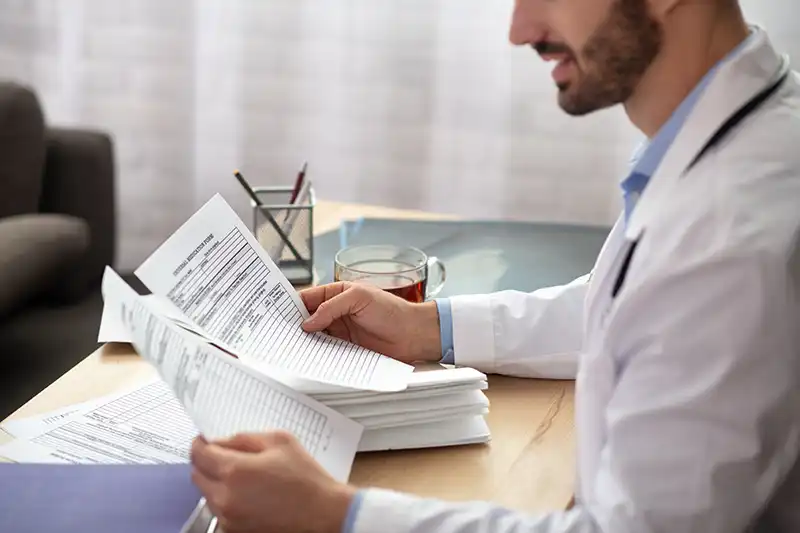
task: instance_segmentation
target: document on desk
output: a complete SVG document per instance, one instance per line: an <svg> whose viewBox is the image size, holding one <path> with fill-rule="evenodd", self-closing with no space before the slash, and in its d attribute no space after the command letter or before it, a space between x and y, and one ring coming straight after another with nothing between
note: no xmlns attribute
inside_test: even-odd
<svg viewBox="0 0 800 533"><path fill-rule="evenodd" d="M36 415L25 418L8 420L0 424L0 427L10 435L17 438L29 438L40 434L51 428L57 427L72 416L89 412L96 405L100 405L99 402L86 402L72 405L40 415Z"/></svg>
<svg viewBox="0 0 800 533"><path fill-rule="evenodd" d="M107 269L103 282L103 292L108 304L119 306L119 313L130 333L138 353L156 367L162 380L167 384L201 433L210 440L229 437L239 433L283 429L293 434L310 454L333 476L342 481L347 480L363 427L321 403L288 387L240 361L234 356L206 342L200 337L181 328L155 312L111 269Z"/></svg>
<svg viewBox="0 0 800 533"><path fill-rule="evenodd" d="M94 464L164 464L188 462L190 442L197 434L195 427L166 383L160 380L153 380L135 388L73 407L78 410L63 417L59 412L50 413L45 417L34 417L8 426L8 431L18 439L0 447L0 455L17 462Z"/></svg>
<svg viewBox="0 0 800 533"><path fill-rule="evenodd" d="M320 333L313 334L303 331L301 325L308 312L299 295L235 213L220 195L215 195L136 270L136 275L152 292L169 300L211 341L257 367L270 367L307 379L354 389L392 391L405 389L413 367L345 341Z"/></svg>

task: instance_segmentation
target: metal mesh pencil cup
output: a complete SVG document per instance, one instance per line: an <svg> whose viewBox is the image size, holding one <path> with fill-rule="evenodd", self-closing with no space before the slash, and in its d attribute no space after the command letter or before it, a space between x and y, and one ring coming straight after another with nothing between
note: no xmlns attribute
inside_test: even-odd
<svg viewBox="0 0 800 533"><path fill-rule="evenodd" d="M303 203L290 204L293 186L268 186L266 187L254 187L253 190L263 205L263 209L251 201L251 205L253 213L252 230L256 239L276 264L291 284L299 286L312 284L314 276L313 231L313 215L315 203L315 195L312 187ZM271 215L274 223L270 222L267 212ZM275 227L281 228L282 235Z"/></svg>

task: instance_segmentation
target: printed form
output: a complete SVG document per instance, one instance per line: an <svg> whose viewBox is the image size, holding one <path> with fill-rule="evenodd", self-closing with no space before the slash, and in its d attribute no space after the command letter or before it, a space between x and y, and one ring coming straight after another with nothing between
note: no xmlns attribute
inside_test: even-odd
<svg viewBox="0 0 800 533"><path fill-rule="evenodd" d="M354 389L391 391L404 390L414 367L322 333L313 334L303 331L301 325L308 313L298 294L234 212L220 195L216 195L192 217L137 269L136 275L152 292L169 300L211 341L257 367L270 367L306 379Z"/></svg>
<svg viewBox="0 0 800 533"><path fill-rule="evenodd" d="M131 339L120 317L115 314L115 310L110 306L104 306L97 338L98 343L117 342L131 343ZM176 309L172 303L165 299L153 294L140 296L147 301L150 307L171 320L189 330L193 329L191 320L184 316Z"/></svg>
<svg viewBox="0 0 800 533"><path fill-rule="evenodd" d="M120 315L131 333L137 352L157 368L162 380L167 383L197 428L209 439L227 438L238 433L282 429L292 433L312 456L333 476L341 480L347 480L363 430L362 426L321 403L290 388L241 362L235 357L207 343L201 338L184 330L151 310L129 286L111 269L107 269L103 282L103 290L109 304L120 306Z"/></svg>
<svg viewBox="0 0 800 533"><path fill-rule="evenodd" d="M86 413L92 410L93 402L84 402L86 403L75 404L43 414L24 418L7 420L0 425L0 428L13 437L26 438L39 434L50 428L60 425L62 421L73 415Z"/></svg>
<svg viewBox="0 0 800 533"><path fill-rule="evenodd" d="M0 447L0 456L19 462L92 464L118 464L127 463L148 464L189 462L189 446L197 431L175 396L164 382L155 380L134 389L76 406L77 411L62 417L58 411L45 417L6 423L5 428L18 439Z"/></svg>

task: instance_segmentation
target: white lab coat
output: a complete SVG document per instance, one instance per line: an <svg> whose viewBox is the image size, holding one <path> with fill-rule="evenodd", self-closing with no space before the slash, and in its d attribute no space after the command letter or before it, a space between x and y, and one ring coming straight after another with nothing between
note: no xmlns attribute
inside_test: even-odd
<svg viewBox="0 0 800 533"><path fill-rule="evenodd" d="M721 66L640 199L628 225L616 223L597 261L590 280L528 294L511 292L452 298L455 362L492 373L561 378L577 375L576 416L578 451L577 505L571 510L535 517L484 503L444 503L376 489L365 490L353 532L408 533L681 533L800 532L800 251L800 84L795 76L687 172L690 162L709 138L738 108L766 87L780 67L780 58L762 31L738 56ZM621 292L613 300L611 291L630 241L641 238Z"/></svg>

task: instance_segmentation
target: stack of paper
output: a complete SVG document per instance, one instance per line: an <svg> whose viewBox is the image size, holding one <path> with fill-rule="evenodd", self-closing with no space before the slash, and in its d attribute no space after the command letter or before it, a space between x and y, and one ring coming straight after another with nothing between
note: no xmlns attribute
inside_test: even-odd
<svg viewBox="0 0 800 533"><path fill-rule="evenodd" d="M226 202L218 194L147 259L135 273L154 294L142 298L109 268L102 283L105 305L100 340L132 342L139 353L157 369L160 379L130 391L39 417L7 424L5 429L22 439L0 448L0 454L16 461L122 463L186 462L191 439L199 432L212 439L243 432L283 428L293 433L313 456L335 477L346 480L356 451L453 445L488 441L490 434L483 418L488 410L485 375L471 369L446 369L416 372L413 367L323 333L305 333L300 324L309 315L299 296Z"/></svg>
<svg viewBox="0 0 800 533"><path fill-rule="evenodd" d="M490 433L484 418L489 409L489 401L483 392L487 387L486 375L470 368L442 368L418 371L410 375L406 390L394 392L356 391L312 384L300 379L283 377L282 381L296 390L304 391L318 401L364 426L364 433L358 447L358 451L368 451L430 447L481 443L489 441Z"/></svg>

